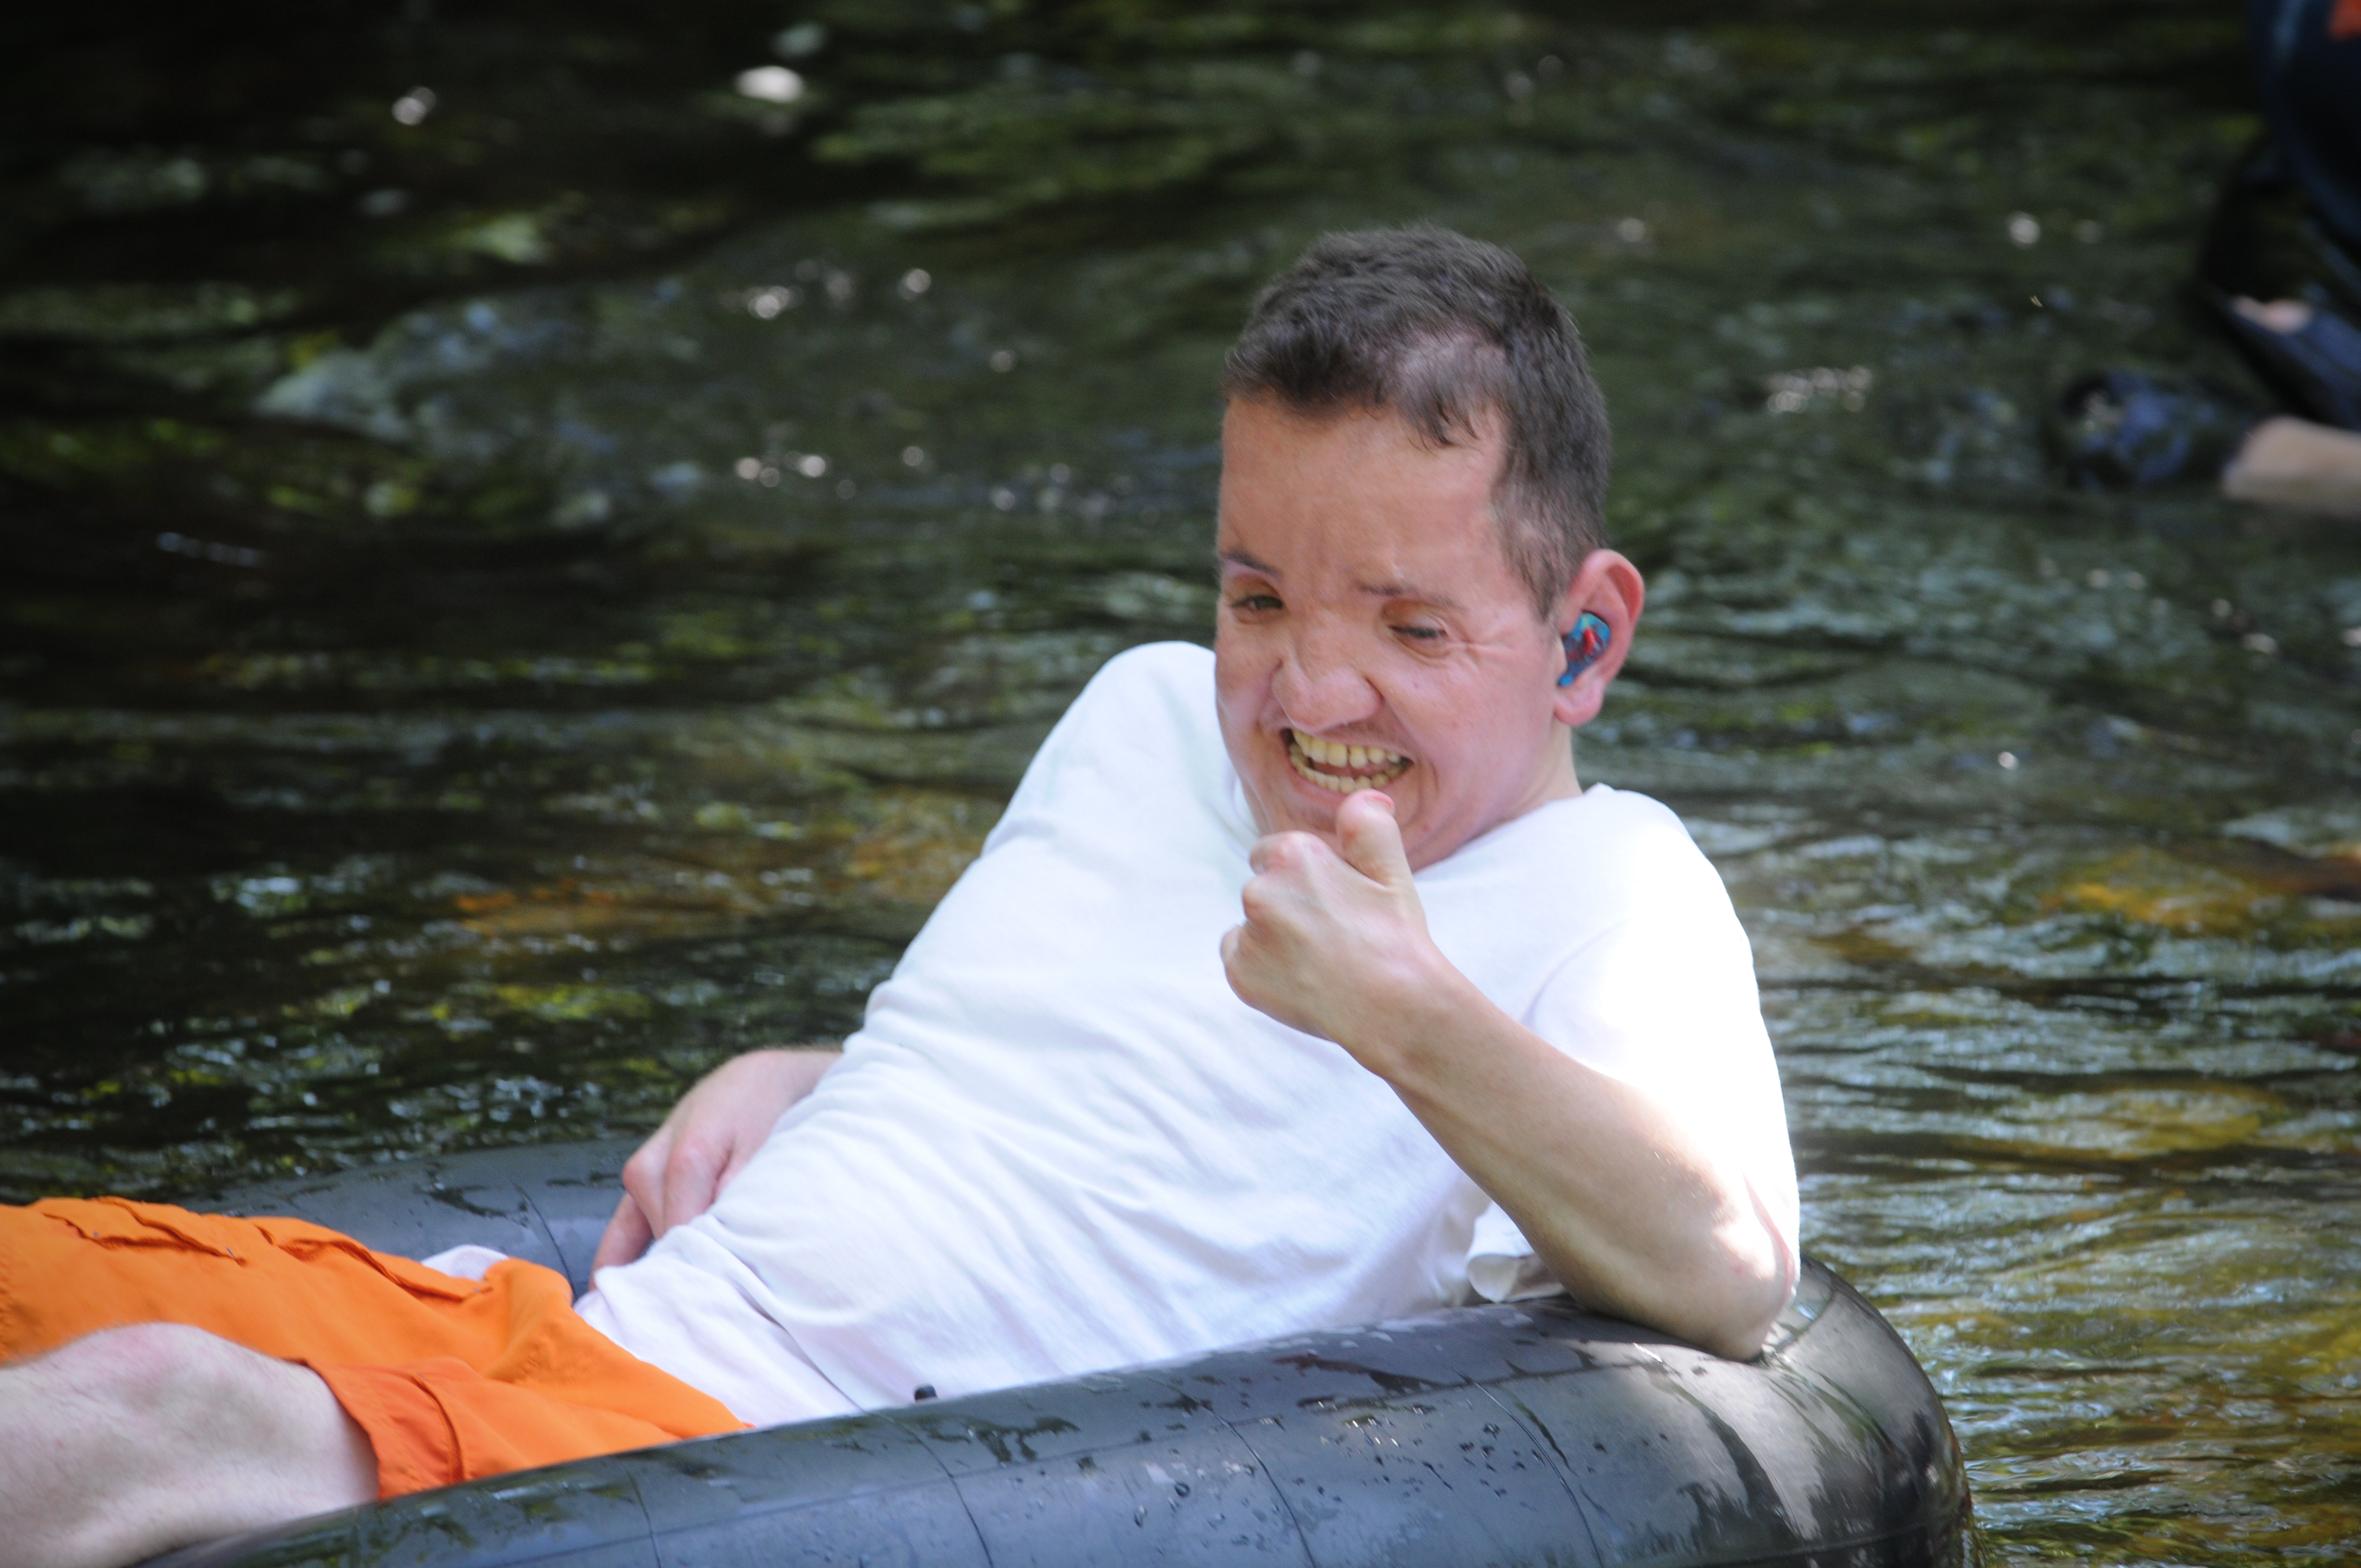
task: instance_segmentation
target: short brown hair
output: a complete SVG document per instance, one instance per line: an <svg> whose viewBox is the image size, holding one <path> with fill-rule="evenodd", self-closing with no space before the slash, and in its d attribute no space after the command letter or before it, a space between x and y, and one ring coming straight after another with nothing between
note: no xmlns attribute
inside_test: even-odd
<svg viewBox="0 0 2361 1568"><path fill-rule="evenodd" d="M1444 229L1421 226L1328 234L1315 242L1260 293L1224 364L1224 395L1316 414L1358 410L1393 411L1433 445L1451 445L1476 436L1487 413L1497 411L1504 428L1504 451L1493 502L1505 555L1546 620L1585 556L1606 543L1603 516L1612 446L1606 409L1571 314L1511 252Z"/></svg>

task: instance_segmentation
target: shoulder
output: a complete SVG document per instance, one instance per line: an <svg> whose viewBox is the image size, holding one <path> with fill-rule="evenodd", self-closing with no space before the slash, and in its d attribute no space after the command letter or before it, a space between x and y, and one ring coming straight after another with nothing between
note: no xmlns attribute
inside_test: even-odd
<svg viewBox="0 0 2361 1568"><path fill-rule="evenodd" d="M1598 784L1575 798L1550 803L1505 824L1470 843L1435 869L1450 872L1465 861L1467 872L1512 871L1526 878L1565 878L1568 886L1594 894L1609 885L1628 894L1693 889L1704 883L1719 892L1719 877L1672 808L1647 795Z"/></svg>
<svg viewBox="0 0 2361 1568"><path fill-rule="evenodd" d="M1154 709L1170 709L1211 723L1213 695L1213 655L1211 650L1192 643L1170 641L1137 646L1109 659L1089 681L1070 711L1078 714L1101 710L1138 712L1143 703Z"/></svg>
<svg viewBox="0 0 2361 1568"><path fill-rule="evenodd" d="M1190 643L1164 642L1135 647L1108 661L1087 683L1053 731L1050 747L1118 745L1136 753L1141 762L1153 757L1168 765L1221 750L1211 651Z"/></svg>
<svg viewBox="0 0 2361 1568"><path fill-rule="evenodd" d="M1008 829L1031 817L1060 817L1105 807L1131 817L1159 806L1174 808L1218 807L1228 775L1215 704L1213 653L1194 644L1169 642L1135 647L1108 661L1086 684L1038 752L1002 824Z"/></svg>
<svg viewBox="0 0 2361 1568"><path fill-rule="evenodd" d="M1417 876L1433 935L1448 957L1514 1015L1524 1016L1537 991L1573 964L1586 971L1622 962L1621 955L1720 948L1733 933L1744 942L1719 876L1671 809L1644 795L1597 786L1577 797L1550 803L1492 830Z"/></svg>

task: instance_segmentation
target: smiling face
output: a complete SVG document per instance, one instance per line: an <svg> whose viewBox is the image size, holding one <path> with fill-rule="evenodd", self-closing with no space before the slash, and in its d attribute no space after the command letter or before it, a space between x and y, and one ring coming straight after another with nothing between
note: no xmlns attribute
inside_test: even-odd
<svg viewBox="0 0 2361 1568"><path fill-rule="evenodd" d="M1567 728L1594 715L1640 613L1639 574L1613 552L1595 551L1559 605L1558 626L1543 620L1504 556L1493 516L1492 491L1501 450L1498 433L1446 448L1425 445L1390 412L1314 418L1257 402L1233 401L1225 418L1218 545L1223 582L1215 642L1220 718L1225 744L1264 833L1304 829L1334 840L1336 806L1351 791L1381 786L1394 801L1411 865L1422 868L1498 825L1548 801L1578 794ZM1609 655L1566 688L1555 685L1566 663L1559 636L1585 609L1603 615L1615 633Z"/></svg>

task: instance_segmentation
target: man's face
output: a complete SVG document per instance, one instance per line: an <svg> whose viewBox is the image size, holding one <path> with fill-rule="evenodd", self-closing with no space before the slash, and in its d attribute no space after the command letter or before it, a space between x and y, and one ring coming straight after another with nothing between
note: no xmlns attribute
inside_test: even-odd
<svg viewBox="0 0 2361 1568"><path fill-rule="evenodd" d="M1300 829L1334 840L1335 808L1351 790L1378 786L1393 799L1411 865L1423 867L1532 806L1576 791L1567 732L1558 721L1563 649L1502 554L1490 498L1501 450L1498 434L1444 448L1426 447L1390 412L1313 419L1267 405L1234 400L1225 418L1218 543L1223 584L1215 642L1221 729L1263 832Z"/></svg>

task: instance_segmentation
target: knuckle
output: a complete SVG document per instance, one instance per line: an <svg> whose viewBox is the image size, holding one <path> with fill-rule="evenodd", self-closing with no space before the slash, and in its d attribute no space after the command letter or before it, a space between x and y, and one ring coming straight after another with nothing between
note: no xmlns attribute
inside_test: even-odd
<svg viewBox="0 0 2361 1568"><path fill-rule="evenodd" d="M686 1136L676 1141L665 1164L665 1175L668 1182L694 1179L713 1168L719 1161L706 1136L700 1134Z"/></svg>

